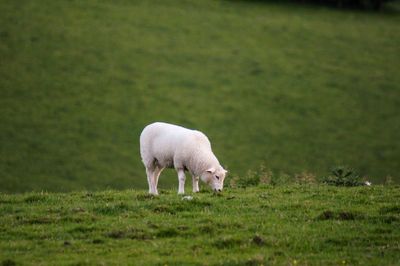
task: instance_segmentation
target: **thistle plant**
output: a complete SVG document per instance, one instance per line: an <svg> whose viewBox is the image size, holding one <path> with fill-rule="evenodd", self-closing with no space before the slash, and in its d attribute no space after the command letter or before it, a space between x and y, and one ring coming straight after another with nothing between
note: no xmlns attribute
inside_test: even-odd
<svg viewBox="0 0 400 266"><path fill-rule="evenodd" d="M331 170L331 174L328 176L323 178L323 183L325 183L329 185L340 186L344 186L348 187L355 186L359 186L364 185L364 184L361 179L361 178L355 170L345 166L336 166Z"/></svg>

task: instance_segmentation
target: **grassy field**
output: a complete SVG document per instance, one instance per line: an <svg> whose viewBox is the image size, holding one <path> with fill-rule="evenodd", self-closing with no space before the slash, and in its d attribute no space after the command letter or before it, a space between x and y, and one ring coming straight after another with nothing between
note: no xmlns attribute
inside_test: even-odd
<svg viewBox="0 0 400 266"><path fill-rule="evenodd" d="M334 9L318 6L306 6L276 1L163 0L149 1L50 1L23 1L1 0L0 8L0 191L14 192L50 190L54 191L143 188L147 185L139 155L138 139L143 126L154 121L167 121L202 130L210 137L216 154L232 174L241 175L264 164L277 173L283 172L291 174L307 171L322 175L332 166L343 163L355 168L375 182L390 174L399 182L400 163L399 112L400 100L400 20L398 4L379 13ZM171 172L159 182L166 189L177 182L175 174Z"/></svg>
<svg viewBox="0 0 400 266"><path fill-rule="evenodd" d="M188 201L177 195L175 190L163 190L159 197L150 196L144 191L130 190L93 192L0 194L0 261L5 265L95 265L273 265L400 265L400 190L398 186L381 186L346 188L312 185L292 185L279 186L260 185L255 187L228 189L218 196L206 191L193 195L193 200Z"/></svg>

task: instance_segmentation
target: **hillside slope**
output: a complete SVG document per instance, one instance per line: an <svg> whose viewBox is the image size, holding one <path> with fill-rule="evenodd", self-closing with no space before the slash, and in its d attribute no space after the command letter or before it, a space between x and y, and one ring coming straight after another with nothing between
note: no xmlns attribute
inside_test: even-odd
<svg viewBox="0 0 400 266"><path fill-rule="evenodd" d="M219 160L234 174L242 174L263 164L277 172L297 173L306 170L322 175L333 165L344 163L356 168L375 181L388 175L398 176L400 169L399 109L400 103L400 51L399 12L365 13L357 11L342 11L298 5L275 4L271 1L170 0L166 1L0 1L0 191L16 192L38 190L63 191L87 189L146 187L146 180L139 156L138 138L142 128L152 121L167 121L202 130L209 136ZM172 172L160 180L162 186L167 187L177 180Z"/></svg>
<svg viewBox="0 0 400 266"><path fill-rule="evenodd" d="M228 189L218 196L207 191L194 195L193 201L186 201L176 194L176 190L163 190L159 197L150 197L143 191L130 190L116 191L61 193L34 193L15 195L0 194L0 262L6 265L55 265L248 265L398 265L400 258L400 224L399 187L370 187L340 188L323 186L292 185L275 187L263 186L240 189Z"/></svg>

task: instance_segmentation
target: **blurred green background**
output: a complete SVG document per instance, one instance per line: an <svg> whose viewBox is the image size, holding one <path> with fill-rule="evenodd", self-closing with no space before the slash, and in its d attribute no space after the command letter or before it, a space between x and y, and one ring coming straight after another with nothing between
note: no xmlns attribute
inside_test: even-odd
<svg viewBox="0 0 400 266"><path fill-rule="evenodd" d="M49 0L33 1L0 0L0 191L19 192L34 190L64 191L85 189L94 190L106 188L145 188L147 183L139 152L139 135L144 126L154 121L165 121L201 130L210 138L217 157L234 175L241 175L263 164L274 172L293 174L305 171L324 176L333 165L344 164L353 167L374 182L380 182L390 174L398 183L400 167L400 15L399 1L386 4L380 12L355 9L339 9L326 6L274 1L184 0L124 1L53 1ZM174 171L164 172L160 180L162 187L174 186L177 182Z"/></svg>

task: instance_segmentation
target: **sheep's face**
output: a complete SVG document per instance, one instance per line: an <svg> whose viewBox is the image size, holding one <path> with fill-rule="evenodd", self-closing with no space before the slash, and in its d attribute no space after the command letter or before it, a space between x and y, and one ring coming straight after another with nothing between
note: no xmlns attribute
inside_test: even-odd
<svg viewBox="0 0 400 266"><path fill-rule="evenodd" d="M227 171L221 167L217 168L219 169L211 168L207 170L202 174L201 178L205 183L209 184L212 190L216 192L221 192L223 188L223 184Z"/></svg>

